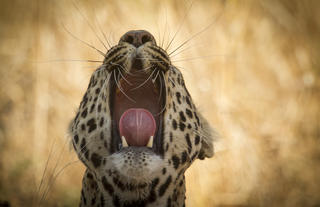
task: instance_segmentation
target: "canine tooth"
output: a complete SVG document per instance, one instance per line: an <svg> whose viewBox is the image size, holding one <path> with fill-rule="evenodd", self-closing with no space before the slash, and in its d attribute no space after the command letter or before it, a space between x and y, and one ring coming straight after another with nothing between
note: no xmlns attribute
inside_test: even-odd
<svg viewBox="0 0 320 207"><path fill-rule="evenodd" d="M128 144L124 136L121 137L122 143L122 147L128 147Z"/></svg>
<svg viewBox="0 0 320 207"><path fill-rule="evenodd" d="M153 136L151 136L148 142L147 147L152 148L153 144Z"/></svg>

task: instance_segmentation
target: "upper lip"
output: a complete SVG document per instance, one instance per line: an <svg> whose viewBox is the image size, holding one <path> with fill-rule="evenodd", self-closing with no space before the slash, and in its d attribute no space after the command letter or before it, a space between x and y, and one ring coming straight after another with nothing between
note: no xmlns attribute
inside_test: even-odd
<svg viewBox="0 0 320 207"><path fill-rule="evenodd" d="M136 58L133 61L132 67L130 71L133 71L133 75L125 74L125 71L113 71L113 73L116 73L115 77L120 77L117 85L115 78L111 78L109 83L110 91L109 103L111 114L112 121L111 132L111 144L110 148L112 153L116 152L122 149L122 143L120 135L118 128L119 117L123 112L129 108L144 108L148 110L153 114L156 121L157 128L153 140L152 149L156 154L163 155L163 110L162 110L165 105L166 99L162 93L158 95L159 91L165 91L165 89L159 87L164 87L164 84L160 84L160 78L163 78L160 74L154 83L144 82L152 73L152 71L147 73L143 71L141 60ZM120 81L123 87L121 91L118 89ZM135 103L129 100L127 96L137 101ZM135 90L131 89L137 87L138 84L139 88ZM152 81L152 76L149 80ZM129 82L133 85L129 85L128 81ZM122 74L118 76L119 72ZM122 94L126 92L126 95Z"/></svg>

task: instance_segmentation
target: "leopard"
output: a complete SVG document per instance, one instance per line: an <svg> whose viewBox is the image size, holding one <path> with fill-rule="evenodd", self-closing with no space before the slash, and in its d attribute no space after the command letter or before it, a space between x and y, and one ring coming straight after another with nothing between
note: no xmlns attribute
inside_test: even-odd
<svg viewBox="0 0 320 207"><path fill-rule="evenodd" d="M110 48L105 54L102 63L93 73L90 79L89 84L74 118L71 122L69 129L71 136L71 142L78 157L85 167L85 171L82 181L82 186L79 206L84 207L93 206L97 207L110 206L120 207L138 206L142 207L165 206L180 207L186 205L186 189L185 172L195 160L200 159L211 158L214 154L214 137L215 132L196 107L186 87L181 71L173 65L167 51L158 45L152 34L145 30L131 30L124 34L116 45Z"/></svg>

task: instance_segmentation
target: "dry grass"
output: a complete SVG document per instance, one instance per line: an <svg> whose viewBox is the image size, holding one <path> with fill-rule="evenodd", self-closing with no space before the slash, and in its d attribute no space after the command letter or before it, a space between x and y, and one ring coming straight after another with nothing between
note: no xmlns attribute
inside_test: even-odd
<svg viewBox="0 0 320 207"><path fill-rule="evenodd" d="M195 102L212 125L220 132L221 136L216 145L216 156L209 160L196 162L187 172L187 206L320 206L320 112L319 108L320 24L319 1L286 0L280 1L196 1L188 12L190 1L81 1L76 3L81 13L76 8L71 1L16 1L1 1L0 16L0 179L0 201L9 201L12 206L35 206L49 188L48 194L39 205L44 206L77 206L80 193L81 179L84 168L80 162L71 162L77 160L74 152L69 150L67 127L87 86L90 75L99 64L67 60L102 60L98 53L73 38L63 28L62 24L74 35L105 51L95 35L102 36L98 28L98 22L112 44L116 43L122 34L131 29L146 29L153 33L158 41L166 45L181 25L170 51L197 32L214 22L212 26L190 41L179 55L173 57L176 65L180 66ZM42 187L38 190L48 157L49 161ZM95 26L94 33L90 28L89 23ZM59 172L55 180L51 178Z"/></svg>

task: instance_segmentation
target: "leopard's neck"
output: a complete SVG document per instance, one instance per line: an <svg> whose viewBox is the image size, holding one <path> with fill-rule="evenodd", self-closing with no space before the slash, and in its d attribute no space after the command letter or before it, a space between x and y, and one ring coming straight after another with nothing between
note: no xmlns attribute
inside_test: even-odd
<svg viewBox="0 0 320 207"><path fill-rule="evenodd" d="M83 183L81 195L81 200L80 207L99 206L112 206L116 207L123 206L130 207L128 206L151 207L162 206L181 207L185 205L185 179L184 175L179 176L174 178L170 175L160 178L156 178L148 185L140 185L136 186L124 185L121 181L111 177L102 177L101 180L96 178L96 176L87 169L83 178ZM142 193L145 195L140 195Z"/></svg>

